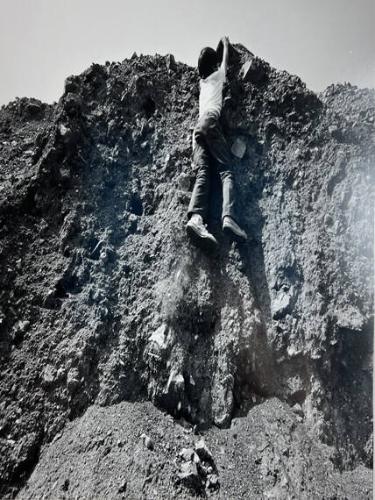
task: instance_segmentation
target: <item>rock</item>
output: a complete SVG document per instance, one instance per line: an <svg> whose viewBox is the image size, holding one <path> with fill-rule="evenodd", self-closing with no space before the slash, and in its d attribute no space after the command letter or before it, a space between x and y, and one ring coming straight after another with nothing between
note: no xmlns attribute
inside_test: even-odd
<svg viewBox="0 0 375 500"><path fill-rule="evenodd" d="M64 107L65 110L68 116L71 117L75 115L80 112L81 106L81 100L79 96L71 92L68 92L64 97L63 103Z"/></svg>
<svg viewBox="0 0 375 500"><path fill-rule="evenodd" d="M293 286L289 288L283 286L277 293L276 298L272 302L271 308L272 312L272 316L274 320L280 319L286 315L290 310L290 309L295 297L295 290Z"/></svg>
<svg viewBox="0 0 375 500"><path fill-rule="evenodd" d="M46 365L43 371L43 376L42 374L43 381L43 385L46 386L52 385L55 381L56 377L56 372L57 374L55 367L51 365Z"/></svg>
<svg viewBox="0 0 375 500"><path fill-rule="evenodd" d="M246 150L246 144L244 140L240 138L236 138L231 148L232 153L237 157L237 158L242 159L245 154Z"/></svg>
<svg viewBox="0 0 375 500"><path fill-rule="evenodd" d="M57 370L56 379L60 381L65 378L66 372L65 368L61 367Z"/></svg>
<svg viewBox="0 0 375 500"><path fill-rule="evenodd" d="M244 54L248 57L255 55L241 44L237 44L233 45L230 41L228 46L229 52L229 61L233 64L238 66L239 62ZM221 40L217 44L216 50L219 60L223 59L222 58L223 52L223 44Z"/></svg>
<svg viewBox="0 0 375 500"><path fill-rule="evenodd" d="M230 423L233 410L234 400L233 394L234 384L234 378L232 374L229 373L225 376L220 377L220 381L218 385L215 400L213 403L213 411L214 421L215 425L221 428L227 427Z"/></svg>
<svg viewBox="0 0 375 500"><path fill-rule="evenodd" d="M69 478L65 478L61 485L61 490L65 492L68 491L70 483Z"/></svg>
<svg viewBox="0 0 375 500"><path fill-rule="evenodd" d="M211 474L207 477L206 486L210 489L216 489L218 488L220 484L219 482L219 478L217 474Z"/></svg>
<svg viewBox="0 0 375 500"><path fill-rule="evenodd" d="M265 79L266 74L265 69L260 58L254 57L244 63L241 68L240 72L240 76L244 82L258 83Z"/></svg>
<svg viewBox="0 0 375 500"><path fill-rule="evenodd" d="M147 449L152 450L154 449L154 443L152 439L148 436L146 434L142 434L141 437L142 440L144 445Z"/></svg>
<svg viewBox="0 0 375 500"><path fill-rule="evenodd" d="M66 142L66 140L69 136L71 133L71 132L70 128L65 125L61 123L60 122L58 129L60 135Z"/></svg>
<svg viewBox="0 0 375 500"><path fill-rule="evenodd" d="M329 133L329 134L336 139L339 140L342 138L342 133L338 126L336 125L332 125L328 127Z"/></svg>
<svg viewBox="0 0 375 500"><path fill-rule="evenodd" d="M180 393L183 391L185 384L184 378L182 374L174 371L173 370L170 374L167 385L167 390L170 394L170 392Z"/></svg>
<svg viewBox="0 0 375 500"><path fill-rule="evenodd" d="M78 91L79 89L79 80L76 78L78 77L70 76L65 81L65 93L74 93Z"/></svg>
<svg viewBox="0 0 375 500"><path fill-rule="evenodd" d="M55 303L55 299L56 293L55 289L48 289L44 299L44 306L48 308L49 307L54 307Z"/></svg>
<svg viewBox="0 0 375 500"><path fill-rule="evenodd" d="M205 439L202 439L195 443L195 450L197 454L202 461L205 461L210 463L214 463L213 457L211 452L208 448L204 440Z"/></svg>
<svg viewBox="0 0 375 500"><path fill-rule="evenodd" d="M191 178L190 176L185 174L181 174L178 178L177 181L180 189L184 190L185 191L189 191L190 189L191 182Z"/></svg>
<svg viewBox="0 0 375 500"><path fill-rule="evenodd" d="M67 388L70 394L74 393L79 386L80 384L79 373L77 368L73 368L68 371L67 378Z"/></svg>
<svg viewBox="0 0 375 500"><path fill-rule="evenodd" d="M25 332L29 329L30 325L30 321L28 320L20 320L18 324L18 328L23 332Z"/></svg>
<svg viewBox="0 0 375 500"><path fill-rule="evenodd" d="M180 471L177 475L180 481L187 487L194 490L200 490L202 486L202 481L199 475L196 463L188 462L183 462L180 467Z"/></svg>
<svg viewBox="0 0 375 500"><path fill-rule="evenodd" d="M164 167L169 167L171 163L171 155L168 153L164 158L163 165L164 163Z"/></svg>
<svg viewBox="0 0 375 500"><path fill-rule="evenodd" d="M300 404L298 403L296 403L292 408L295 413L301 417L304 417L304 412Z"/></svg>
<svg viewBox="0 0 375 500"><path fill-rule="evenodd" d="M165 57L166 62L167 66L168 69L172 71L176 71L177 67L177 65L174 56L171 54L167 54Z"/></svg>
<svg viewBox="0 0 375 500"><path fill-rule="evenodd" d="M337 326L341 328L346 329L357 331L361 331L365 323L365 319L363 315L359 309L355 307L350 304L347 304L340 309L341 310L336 311L337 321Z"/></svg>
<svg viewBox="0 0 375 500"><path fill-rule="evenodd" d="M62 166L59 170L59 177L61 182L64 186L68 186L70 184L71 178L71 174L70 169L66 166Z"/></svg>
<svg viewBox="0 0 375 500"><path fill-rule="evenodd" d="M58 131L63 142L66 146L70 147L75 146L79 139L79 132L78 130L74 130L70 127L62 123L60 123L58 127Z"/></svg>
<svg viewBox="0 0 375 500"><path fill-rule="evenodd" d="M104 456L108 455L111 451L111 449L112 449L110 445L109 445L105 446L105 447L102 453L103 457Z"/></svg>
<svg viewBox="0 0 375 500"><path fill-rule="evenodd" d="M40 114L42 110L42 104L39 102L29 102L26 107L26 112L29 117L33 117Z"/></svg>
<svg viewBox="0 0 375 500"><path fill-rule="evenodd" d="M117 493L125 493L127 489L127 482L125 479L120 485L117 491L119 492Z"/></svg>
<svg viewBox="0 0 375 500"><path fill-rule="evenodd" d="M178 456L182 458L185 461L193 461L193 462L197 463L199 462L199 458L197 454L198 453L195 453L194 449L190 448L184 448L179 452Z"/></svg>
<svg viewBox="0 0 375 500"><path fill-rule="evenodd" d="M26 320L22 321L18 321L15 326L13 336L15 343L21 342L23 339L25 334L29 328L30 326L30 321Z"/></svg>

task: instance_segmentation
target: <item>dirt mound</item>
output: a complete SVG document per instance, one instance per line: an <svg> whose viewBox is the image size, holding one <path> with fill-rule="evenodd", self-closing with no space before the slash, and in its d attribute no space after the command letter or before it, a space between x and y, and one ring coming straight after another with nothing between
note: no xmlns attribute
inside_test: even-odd
<svg viewBox="0 0 375 500"><path fill-rule="evenodd" d="M323 445L309 435L300 415L276 399L271 399L252 408L246 417L233 420L231 428L222 430L213 427L202 435L185 422L178 423L148 403L122 403L104 408L91 406L83 417L69 424L63 435L57 435L53 443L44 449L39 462L25 489L21 490L18 498L126 498L133 499L146 498L163 499L208 497L225 499L276 498L308 499L315 498L371 498L371 472L362 465L351 472L337 473L332 462L332 449Z"/></svg>
<svg viewBox="0 0 375 500"><path fill-rule="evenodd" d="M194 180L191 162L191 131L198 113L198 78L194 69L174 61L173 56L135 56L118 64L93 65L81 75L68 78L62 98L53 107L32 99L20 99L0 109L0 329L1 333L0 432L0 457L1 494L14 494L22 487L38 461L41 447L60 434L68 422L81 416L92 404L104 406L147 399L177 419L183 418L199 430L230 427L232 417L243 417L260 406L271 412L265 401L275 397L298 410L310 435L330 447L333 464L343 470L372 465L371 425L373 300L372 285L375 127L374 122L375 92L346 85L333 85L318 96L308 90L299 78L274 69L239 45L231 54L230 84L224 106L223 125L234 154L241 220L250 240L245 244L230 243L220 231L219 195L213 197L210 227L221 245L217 255L208 255L193 247L185 235L186 212ZM53 495L48 482L43 493Z"/></svg>

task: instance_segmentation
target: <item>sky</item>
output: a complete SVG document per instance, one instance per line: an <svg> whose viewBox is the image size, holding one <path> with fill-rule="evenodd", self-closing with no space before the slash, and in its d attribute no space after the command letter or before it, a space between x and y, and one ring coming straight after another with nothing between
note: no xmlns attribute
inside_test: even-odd
<svg viewBox="0 0 375 500"><path fill-rule="evenodd" d="M204 46L216 46L219 39L226 34L233 43L239 42L275 67L300 76L312 90L319 91L332 83L348 81L362 87L375 87L375 0L136 0L0 0L0 106L17 97L35 97L49 103L58 100L63 90L64 81L67 76L81 73L93 62L120 61L131 56L134 51L140 54L173 53L178 60L195 66L200 49Z"/></svg>

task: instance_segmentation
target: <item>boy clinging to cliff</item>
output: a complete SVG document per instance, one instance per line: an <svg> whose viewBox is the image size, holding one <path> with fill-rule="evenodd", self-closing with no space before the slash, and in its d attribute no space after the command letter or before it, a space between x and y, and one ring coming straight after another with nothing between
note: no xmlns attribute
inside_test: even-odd
<svg viewBox="0 0 375 500"><path fill-rule="evenodd" d="M247 239L246 233L241 229L236 221L235 209L234 180L232 169L233 160L227 143L222 131L220 120L223 98L223 86L226 80L228 60L229 41L227 37L222 38L223 50L222 62L220 61L216 51L209 47L202 49L198 62L198 69L200 77L199 118L193 134L193 162L197 169L197 175L188 211L189 220L187 224L187 231L190 237L197 243L209 249L217 247L217 240L206 228L205 224L207 220L210 191L210 185L211 169L216 169L221 178L223 198L222 215L222 227L224 232L234 239L242 241Z"/></svg>

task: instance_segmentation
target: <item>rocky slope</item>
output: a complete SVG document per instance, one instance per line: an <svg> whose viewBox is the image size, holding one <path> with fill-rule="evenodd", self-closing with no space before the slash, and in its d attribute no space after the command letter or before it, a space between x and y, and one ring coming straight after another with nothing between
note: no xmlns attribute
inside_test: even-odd
<svg viewBox="0 0 375 500"><path fill-rule="evenodd" d="M185 234L186 213L194 178L191 162L191 131L198 113L198 80L195 70L167 56L135 56L120 63L93 65L81 75L67 78L64 95L56 105L45 105L34 99L19 99L0 109L0 330L1 336L0 459L1 495L19 498L116 496L130 498L189 498L196 495L226 498L340 498L371 497L372 435L373 229L375 126L375 92L346 85L332 85L319 96L309 91L298 77L274 69L239 45L231 51L230 81L222 121L233 151L242 224L250 240L239 246L221 235L219 182L215 182L210 227L221 243L219 252L211 256L192 246ZM203 436L210 454L193 451Z"/></svg>

